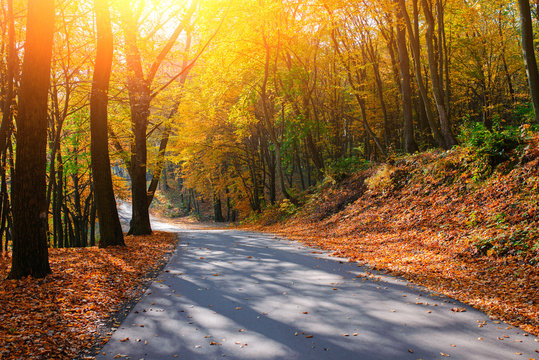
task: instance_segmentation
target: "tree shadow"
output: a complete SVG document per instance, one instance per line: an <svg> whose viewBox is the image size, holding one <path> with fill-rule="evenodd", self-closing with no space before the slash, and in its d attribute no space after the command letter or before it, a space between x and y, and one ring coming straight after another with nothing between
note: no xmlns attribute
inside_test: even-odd
<svg viewBox="0 0 539 360"><path fill-rule="evenodd" d="M270 235L236 231L214 230L182 231L180 250L125 321L98 358L108 359L120 354L134 358L171 359L175 355L182 359L432 359L445 353L457 358L491 358L510 357L513 352L529 350L532 355L533 342L500 341L497 337L522 335L516 330L499 329L483 314L467 306L406 282L341 260ZM451 312L454 306L467 312ZM488 324L478 328L478 321Z"/></svg>

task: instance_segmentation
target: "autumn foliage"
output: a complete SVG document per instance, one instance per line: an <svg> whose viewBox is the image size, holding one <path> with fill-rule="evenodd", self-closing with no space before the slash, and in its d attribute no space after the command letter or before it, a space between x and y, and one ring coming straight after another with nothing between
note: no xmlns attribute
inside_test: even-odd
<svg viewBox="0 0 539 360"><path fill-rule="evenodd" d="M127 301L137 297L140 293L151 272L159 268L164 262L167 254L171 253L176 243L176 235L156 232L153 236L126 237L127 247L61 249L50 249L50 262L53 273L43 279L24 278L20 280L7 280L0 282L0 350L0 359L71 359L77 357L81 351L88 349L107 337L104 324L111 325L111 316ZM10 259L5 257L0 259L1 276L5 278L8 272Z"/></svg>
<svg viewBox="0 0 539 360"><path fill-rule="evenodd" d="M490 174L478 172L484 159L470 148L456 148L450 151L435 151L392 159L386 163L355 174L341 182L335 182L328 179L318 192L311 196L304 207L286 222L261 228L284 234L312 246L321 248L360 264L387 271L462 301L534 334L539 334L539 235L539 205L537 188L539 184L539 138L538 134L532 135L519 156L514 152ZM262 215L258 224L274 223L274 213Z"/></svg>

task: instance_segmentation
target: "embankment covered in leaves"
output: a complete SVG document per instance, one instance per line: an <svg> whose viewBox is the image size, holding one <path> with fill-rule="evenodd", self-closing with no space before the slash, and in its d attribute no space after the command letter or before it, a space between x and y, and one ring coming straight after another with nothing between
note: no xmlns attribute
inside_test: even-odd
<svg viewBox="0 0 539 360"><path fill-rule="evenodd" d="M539 191L539 136L534 136L520 152L507 157L504 162L490 166L488 157L480 156L469 148L457 148L447 152L441 151L423 153L396 159L355 174L339 182L327 181L289 220L273 223L284 213L274 209L260 218L264 229L280 233L354 261L393 273L453 297L535 334L539 335Z"/></svg>

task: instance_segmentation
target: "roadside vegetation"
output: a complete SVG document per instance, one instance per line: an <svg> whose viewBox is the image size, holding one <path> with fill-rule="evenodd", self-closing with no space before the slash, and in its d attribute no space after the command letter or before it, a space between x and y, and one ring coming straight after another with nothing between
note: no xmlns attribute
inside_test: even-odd
<svg viewBox="0 0 539 360"><path fill-rule="evenodd" d="M360 264L387 271L465 302L535 334L539 334L539 191L539 134L528 125L500 128L490 131L478 124L463 129L467 140L463 145L447 151L435 150L409 155L395 156L380 164L363 164L363 170L344 172L337 166L313 192L303 194L303 204L296 206L286 201L251 218L245 226L284 234L312 246L321 248Z"/></svg>

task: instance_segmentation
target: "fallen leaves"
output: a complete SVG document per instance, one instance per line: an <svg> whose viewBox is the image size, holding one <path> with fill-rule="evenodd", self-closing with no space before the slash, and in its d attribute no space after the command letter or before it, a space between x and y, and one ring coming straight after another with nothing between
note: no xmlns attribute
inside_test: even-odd
<svg viewBox="0 0 539 360"><path fill-rule="evenodd" d="M388 189L367 189L363 181L373 173L358 173L337 186L328 187L309 201L296 217L287 222L263 227L254 225L250 228L279 234L313 247L343 258L380 270L388 270L393 274L465 303L539 336L539 304L536 299L539 274L533 260L539 260L538 250L527 251L526 255L521 255L513 249L502 255L485 256L476 248L482 239L486 241L485 246L504 249L501 245L519 241L522 247L533 249L537 236L535 231L539 226L537 187L539 176L539 158L505 174L497 174L485 182L476 184L462 183L454 177L453 171L463 171L459 162L463 155L457 150L451 152L422 154L402 160L396 169L406 177L400 186ZM447 168L441 167L450 162L451 166ZM439 165L441 170L432 170Z"/></svg>
<svg viewBox="0 0 539 360"><path fill-rule="evenodd" d="M20 280L4 280L0 281L0 341L0 359L75 359L84 350L104 341L100 334L100 329L108 323L115 312L130 299L141 295L142 285L154 270L159 269L165 255L173 250L177 240L175 235L155 231L152 236L125 237L127 247L60 249L49 249L50 262L53 273L43 279L24 278ZM10 259L3 256L0 260L0 278L5 279L10 266ZM117 354L115 358L123 358L123 354Z"/></svg>

